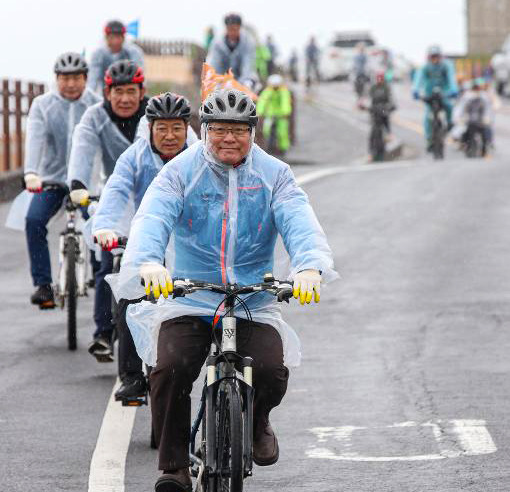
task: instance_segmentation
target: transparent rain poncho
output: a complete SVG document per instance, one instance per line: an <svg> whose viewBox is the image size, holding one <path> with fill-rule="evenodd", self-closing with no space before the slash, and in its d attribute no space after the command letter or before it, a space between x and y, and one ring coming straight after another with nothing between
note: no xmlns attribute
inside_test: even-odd
<svg viewBox="0 0 510 492"><path fill-rule="evenodd" d="M64 98L55 90L42 95L35 98L29 112L26 129L24 173L34 173L39 175L42 180L48 180L66 183L67 165L70 151L73 132L88 107L96 104L99 100L98 96L87 88L79 99L72 101Z"/></svg>
<svg viewBox="0 0 510 492"><path fill-rule="evenodd" d="M99 97L87 88L79 99L73 101L63 98L55 89L35 98L30 109L27 121L25 145L24 173L35 173L44 181L50 181L66 183L73 131L87 108L99 102ZM6 221L6 227L21 231L25 229L25 220L33 195L27 191L23 191L14 201L12 205Z"/></svg>
<svg viewBox="0 0 510 492"><path fill-rule="evenodd" d="M113 230L118 234L124 236L128 235L130 223L135 212L138 208L147 189L154 178L165 165L159 155L152 151L150 140L150 132L139 132L140 136L118 159L113 172L109 178L102 192L101 197L93 218L92 230L107 229ZM187 141L196 142L198 138L189 125ZM148 121L141 119L139 127L146 126Z"/></svg>
<svg viewBox="0 0 510 492"><path fill-rule="evenodd" d="M128 59L133 61L143 69L144 63L144 57L143 52L140 47L133 43L124 42L122 49L117 53L112 53L110 49L105 45L101 46L93 52L91 57L89 74L87 84L90 89L99 93L101 93L104 85L104 76L107 69L111 64L119 60Z"/></svg>
<svg viewBox="0 0 510 492"><path fill-rule="evenodd" d="M97 157L99 154L102 164L101 180L106 181L113 171L116 162L119 157L132 143L124 136L110 117L103 106L103 100L87 109L80 122L76 127L72 141L72 146L69 163L68 178L69 186L73 180L81 181L89 190L92 185L93 172Z"/></svg>
<svg viewBox="0 0 510 492"><path fill-rule="evenodd" d="M289 279L304 268L321 270L325 283L336 278L331 251L323 231L309 203L306 195L297 185L288 165L269 155L255 144L243 163L236 168L217 163L200 141L175 158L170 166L165 166L151 184L133 221L127 248L123 258L118 285L115 293L117 298L135 299L144 296L144 289L140 284L139 268L142 263L151 262L163 263L168 246L171 254L166 256L166 264L173 276L220 283L237 283L243 285L261 282L265 273L274 271L274 250L279 233L292 262ZM127 321L140 357L149 365L155 365L158 334L161 322L183 315L212 316L223 296L208 292L198 292L184 298L169 299L160 298L156 305L146 301L128 306ZM254 320L270 324L278 330L283 340L285 363L289 366L298 365L300 360L300 345L296 334L282 319L279 304L272 295L261 293L249 298L247 302ZM235 314L239 317L246 317L242 307L237 307Z"/></svg>

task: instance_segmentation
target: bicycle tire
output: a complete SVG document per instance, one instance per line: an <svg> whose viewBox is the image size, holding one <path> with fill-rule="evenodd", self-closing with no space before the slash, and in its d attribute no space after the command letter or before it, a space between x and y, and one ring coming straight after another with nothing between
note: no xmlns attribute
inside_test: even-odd
<svg viewBox="0 0 510 492"><path fill-rule="evenodd" d="M218 391L217 416L216 420L217 424L217 446L216 450L217 454L218 474L212 481L215 485L209 492L242 492L243 488L244 473L243 466L243 419L241 398L239 388L235 383L225 381L221 385Z"/></svg>
<svg viewBox="0 0 510 492"><path fill-rule="evenodd" d="M432 150L433 155L434 159L438 160L444 158L444 143L443 136L442 127L441 123L435 123L432 138L433 143Z"/></svg>
<svg viewBox="0 0 510 492"><path fill-rule="evenodd" d="M66 274L66 278L67 316L67 327L68 349L72 351L77 350L77 318L76 314L77 310L77 292L76 269L76 263L77 245L76 238L72 236L68 236L66 243L67 269Z"/></svg>
<svg viewBox="0 0 510 492"><path fill-rule="evenodd" d="M385 145L382 127L378 124L374 124L372 128L370 139L370 143L371 153L374 162L380 162L384 160L385 152Z"/></svg>

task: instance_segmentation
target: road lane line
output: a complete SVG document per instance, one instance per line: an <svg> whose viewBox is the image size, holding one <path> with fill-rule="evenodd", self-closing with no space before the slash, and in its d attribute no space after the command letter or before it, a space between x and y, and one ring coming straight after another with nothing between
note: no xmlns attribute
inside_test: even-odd
<svg viewBox="0 0 510 492"><path fill-rule="evenodd" d="M105 413L91 462L89 476L88 492L124 492L125 465L136 414L136 407L125 407L119 402L115 401L114 394L120 385L118 378L112 392Z"/></svg>
<svg viewBox="0 0 510 492"><path fill-rule="evenodd" d="M486 427L486 422L483 420L452 420L453 430L463 449L463 454L468 455L478 455L494 453L497 449L491 436Z"/></svg>
<svg viewBox="0 0 510 492"><path fill-rule="evenodd" d="M436 420L419 424L415 422L403 422L385 426L362 426L320 427L309 429L316 437L317 445L313 445L305 452L309 458L339 461L372 462L390 462L421 461L457 458L465 456L476 456L495 453L497 449L484 420L462 419ZM420 428L430 428L437 446L438 453L383 456L364 455L361 448L359 451L354 449L352 438L355 433L360 431L376 433L381 430ZM324 447L333 440L332 448ZM453 439L446 441L446 435ZM360 447L358 438L358 447Z"/></svg>

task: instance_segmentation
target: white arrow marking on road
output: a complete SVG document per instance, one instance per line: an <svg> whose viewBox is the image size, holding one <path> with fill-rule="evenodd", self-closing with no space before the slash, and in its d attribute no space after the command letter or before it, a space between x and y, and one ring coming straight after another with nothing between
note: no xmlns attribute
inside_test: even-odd
<svg viewBox="0 0 510 492"><path fill-rule="evenodd" d="M484 420L438 420L419 424L415 422L404 422L382 427L361 427L353 426L331 427L324 427L309 429L316 435L318 444L326 443L332 438L335 442L335 448L340 447L340 452L336 453L330 449L322 446L313 446L306 453L309 458L327 459L341 461L374 462L435 460L465 456L484 455L494 453L497 449L488 431ZM369 456L353 451L352 436L358 430L370 430L404 428L415 428L418 427L430 427L438 447L438 452L433 454L392 456ZM453 439L457 445L445 439L446 435Z"/></svg>
<svg viewBox="0 0 510 492"><path fill-rule="evenodd" d="M124 483L126 455L128 451L136 413L136 407L123 407L120 402L115 401L114 394L120 385L118 378L113 389L107 406L90 466L88 492L124 492L125 488Z"/></svg>

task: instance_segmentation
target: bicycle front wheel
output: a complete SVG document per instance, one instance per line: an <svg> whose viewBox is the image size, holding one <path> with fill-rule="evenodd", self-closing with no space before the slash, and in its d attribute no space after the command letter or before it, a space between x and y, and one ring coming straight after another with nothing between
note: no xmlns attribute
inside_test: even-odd
<svg viewBox="0 0 510 492"><path fill-rule="evenodd" d="M74 351L77 347L77 322L76 318L77 304L77 292L76 269L77 245L76 238L72 236L67 237L66 252L67 260L66 283L66 290L65 294L67 298L67 321L68 343L68 349Z"/></svg>
<svg viewBox="0 0 510 492"><path fill-rule="evenodd" d="M242 492L244 475L243 470L243 421L241 397L238 385L232 382L224 382L220 387L218 392L217 413L217 462L218 472L215 481L216 483L215 492Z"/></svg>

